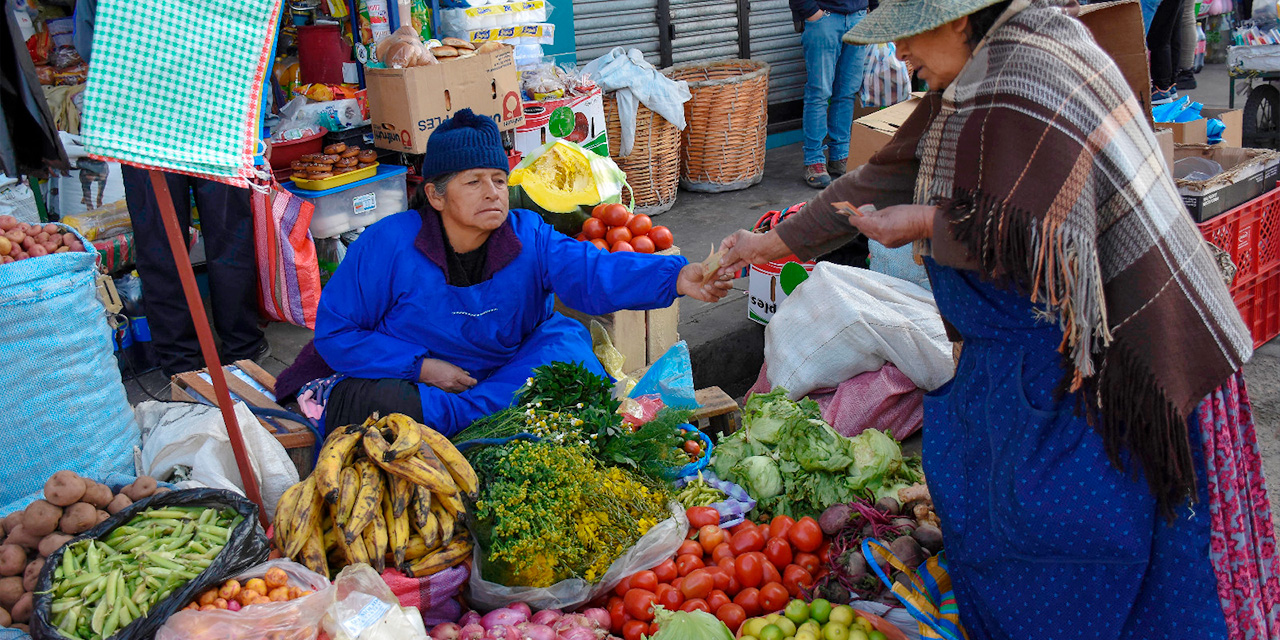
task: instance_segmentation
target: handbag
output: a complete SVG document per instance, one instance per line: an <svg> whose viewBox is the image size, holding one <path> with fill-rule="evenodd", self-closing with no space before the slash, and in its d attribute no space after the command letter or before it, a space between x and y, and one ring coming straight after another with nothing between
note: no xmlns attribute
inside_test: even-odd
<svg viewBox="0 0 1280 640"><path fill-rule="evenodd" d="M255 250L259 282L260 311L268 318L310 329L314 327L321 287L316 248L309 227L314 211L313 204L281 187L275 180L266 185L255 185L251 198L255 232Z"/></svg>
<svg viewBox="0 0 1280 640"><path fill-rule="evenodd" d="M967 640L968 636L961 623L959 612L947 568L944 551L928 559L915 571L910 569L880 541L866 538L861 546L868 565L897 598L908 612L919 623L920 638L943 640ZM893 581L884 571L881 562L886 562L909 579L910 585Z"/></svg>

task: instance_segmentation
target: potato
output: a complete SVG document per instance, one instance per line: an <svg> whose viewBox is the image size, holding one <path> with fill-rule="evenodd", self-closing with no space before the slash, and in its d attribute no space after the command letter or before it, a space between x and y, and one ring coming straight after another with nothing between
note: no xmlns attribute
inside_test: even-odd
<svg viewBox="0 0 1280 640"><path fill-rule="evenodd" d="M6 609L0 608L0 627L10 627L12 624L12 619Z"/></svg>
<svg viewBox="0 0 1280 640"><path fill-rule="evenodd" d="M28 624L23 624L15 623L10 626L10 628L18 630L29 635L30 635L30 630Z"/></svg>
<svg viewBox="0 0 1280 640"><path fill-rule="evenodd" d="M0 576L14 576L22 574L27 562L27 554L25 550L19 546L11 544L0 545Z"/></svg>
<svg viewBox="0 0 1280 640"><path fill-rule="evenodd" d="M81 500L88 486L88 482L70 470L64 470L56 473L47 481L44 487L45 500L56 506L65 507Z"/></svg>
<svg viewBox="0 0 1280 640"><path fill-rule="evenodd" d="M172 491L172 489L165 487L157 487L152 495L156 495L166 493Z"/></svg>
<svg viewBox="0 0 1280 640"><path fill-rule="evenodd" d="M45 558L37 558L28 564L23 575L23 586L26 591L34 592L37 585L40 573L45 563Z"/></svg>
<svg viewBox="0 0 1280 640"><path fill-rule="evenodd" d="M73 536L56 532L44 537L38 545L38 551L41 557L47 557L51 555L55 552L62 546L74 538Z"/></svg>
<svg viewBox="0 0 1280 640"><path fill-rule="evenodd" d="M30 619L33 607L33 594L26 591L14 605L11 610L11 615L14 621L20 623L27 623Z"/></svg>
<svg viewBox="0 0 1280 640"><path fill-rule="evenodd" d="M103 522L110 518L111 514L104 510L97 510L97 523Z"/></svg>
<svg viewBox="0 0 1280 640"><path fill-rule="evenodd" d="M31 535L41 537L47 535L57 529L59 520L63 515L63 509L44 500L37 500L27 507L24 513L22 523L26 531Z"/></svg>
<svg viewBox="0 0 1280 640"><path fill-rule="evenodd" d="M12 612L13 607L25 592L22 584L23 580L21 576L13 576L11 577L0 578L0 606Z"/></svg>
<svg viewBox="0 0 1280 640"><path fill-rule="evenodd" d="M107 508L108 513L113 515L126 508L132 504L132 500L127 496L122 493L115 496Z"/></svg>
<svg viewBox="0 0 1280 640"><path fill-rule="evenodd" d="M35 549L39 544L41 537L32 535L27 532L24 525L20 524L9 533L5 540L5 544L15 544L29 550Z"/></svg>
<svg viewBox="0 0 1280 640"><path fill-rule="evenodd" d="M65 509L63 516L59 523L59 527L63 533L74 535L81 533L97 524L97 513L93 505L83 502L79 502Z"/></svg>
<svg viewBox="0 0 1280 640"><path fill-rule="evenodd" d="M105 509L114 497L109 487L100 483L94 483L90 482L88 485L81 501L90 504L99 509Z"/></svg>
<svg viewBox="0 0 1280 640"><path fill-rule="evenodd" d="M140 476L135 482L125 487L122 492L135 502L140 500L153 494L157 487L156 480L148 476Z"/></svg>
<svg viewBox="0 0 1280 640"><path fill-rule="evenodd" d="M19 524L21 524L24 513L23 511L17 511L8 515L3 519L5 534L11 533Z"/></svg>

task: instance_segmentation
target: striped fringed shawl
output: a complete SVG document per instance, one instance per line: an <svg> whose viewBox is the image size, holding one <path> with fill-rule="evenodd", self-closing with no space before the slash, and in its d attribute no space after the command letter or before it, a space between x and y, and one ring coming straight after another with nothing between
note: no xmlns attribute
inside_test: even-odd
<svg viewBox="0 0 1280 640"><path fill-rule="evenodd" d="M1087 29L1054 0L1015 0L943 96L941 110L920 142L921 163L915 201L939 205L955 237L991 277L1017 286L1064 329L1061 351L1071 370L1064 389L1078 393L1114 464L1124 469L1126 460L1138 464L1166 516L1196 492L1186 418L1206 395L1229 378L1251 355L1252 343L1205 243L1183 207L1140 106L1116 65L1096 44Z"/></svg>

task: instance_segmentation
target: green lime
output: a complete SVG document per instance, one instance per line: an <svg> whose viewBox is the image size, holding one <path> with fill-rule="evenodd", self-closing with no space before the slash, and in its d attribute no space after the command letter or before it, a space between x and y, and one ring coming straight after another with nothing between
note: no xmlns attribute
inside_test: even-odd
<svg viewBox="0 0 1280 640"><path fill-rule="evenodd" d="M797 634L806 632L810 633L816 637L820 637L822 634L822 628L817 622L810 620L800 625Z"/></svg>
<svg viewBox="0 0 1280 640"><path fill-rule="evenodd" d="M867 635L869 640L888 640L885 634L877 630L872 630Z"/></svg>
<svg viewBox="0 0 1280 640"><path fill-rule="evenodd" d="M764 627L761 631L759 636L760 640L785 640L787 636L778 626L770 624Z"/></svg>
<svg viewBox="0 0 1280 640"><path fill-rule="evenodd" d="M851 636L849 628L845 625L837 623L829 623L823 627L823 640L850 640ZM866 640L864 637L860 640Z"/></svg>
<svg viewBox="0 0 1280 640"><path fill-rule="evenodd" d="M786 617L779 617L773 624L783 630L785 636L789 638L793 636L797 633L797 629L796 624Z"/></svg>
<svg viewBox="0 0 1280 640"><path fill-rule="evenodd" d="M788 262L782 267L779 278L779 283L782 290L788 297L793 292L795 288L809 277L809 273L801 264L794 262Z"/></svg>
<svg viewBox="0 0 1280 640"><path fill-rule="evenodd" d="M832 606L829 601L822 599L815 599L810 605L810 617L820 625L825 625L828 621L832 612Z"/></svg>
<svg viewBox="0 0 1280 640"><path fill-rule="evenodd" d="M567 107L560 107L552 111L549 120L549 132L554 136L558 138L566 137L573 132L575 124L575 116L572 110Z"/></svg>
<svg viewBox="0 0 1280 640"><path fill-rule="evenodd" d="M864 631L860 629L854 629L849 632L848 636L848 640L869 640L869 635Z"/></svg>
<svg viewBox="0 0 1280 640"><path fill-rule="evenodd" d="M760 638L761 631L769 624L764 618L753 618L746 621L742 627L744 635Z"/></svg>
<svg viewBox="0 0 1280 640"><path fill-rule="evenodd" d="M830 623L838 623L846 626L850 626L854 624L855 613L852 607L848 605L840 605L833 608L829 616Z"/></svg>
<svg viewBox="0 0 1280 640"><path fill-rule="evenodd" d="M801 630L795 635L794 640L822 640L819 635L809 630Z"/></svg>
<svg viewBox="0 0 1280 640"><path fill-rule="evenodd" d="M803 600L797 599L793 599L787 606L784 611L785 616L791 621L798 625L804 624L810 617L810 607Z"/></svg>

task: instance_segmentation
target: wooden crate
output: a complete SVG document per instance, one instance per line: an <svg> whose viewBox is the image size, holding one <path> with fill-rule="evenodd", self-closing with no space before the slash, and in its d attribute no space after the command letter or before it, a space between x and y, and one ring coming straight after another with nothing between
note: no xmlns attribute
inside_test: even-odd
<svg viewBox="0 0 1280 640"><path fill-rule="evenodd" d="M307 477L311 472L314 462L315 435L307 425L282 419L273 419L283 431L259 417L259 423L271 433L286 450L297 469L301 478ZM233 400L238 400L254 407L284 411L282 407L267 396L232 373L231 368L236 367L266 389L275 389L276 378L250 360L242 360L223 367L229 390ZM177 374L172 380L171 399L178 401L201 402L217 406L216 394L212 384L200 377L207 369Z"/></svg>
<svg viewBox="0 0 1280 640"><path fill-rule="evenodd" d="M691 422L714 440L735 432L741 427L741 409L737 402L719 387L709 387L695 391L695 399L701 407L695 411L691 418Z"/></svg>

